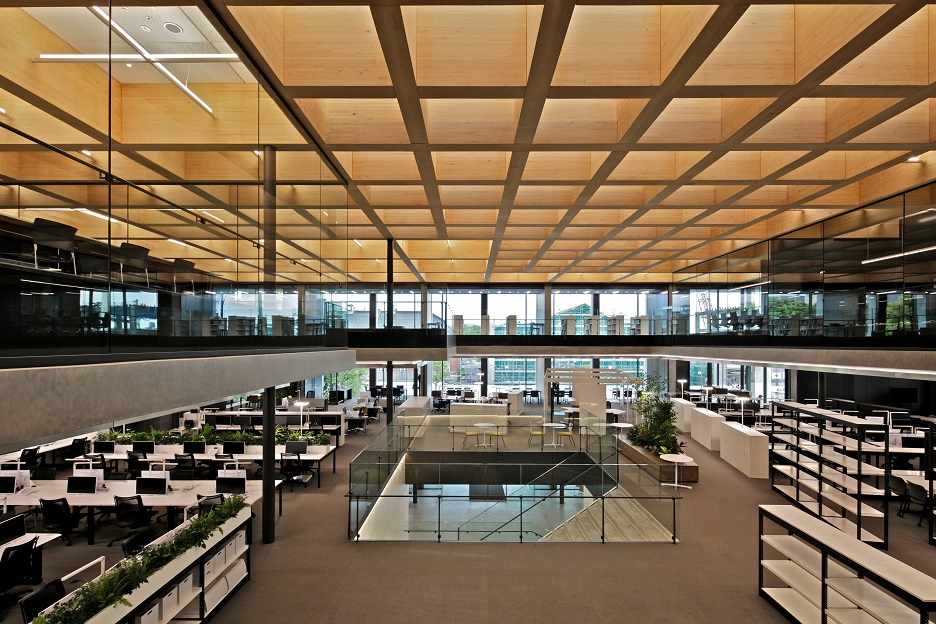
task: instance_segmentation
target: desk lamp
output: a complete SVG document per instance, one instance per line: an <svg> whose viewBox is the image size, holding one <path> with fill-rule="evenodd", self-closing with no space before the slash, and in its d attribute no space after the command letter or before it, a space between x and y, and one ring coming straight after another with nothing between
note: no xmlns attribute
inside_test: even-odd
<svg viewBox="0 0 936 624"><path fill-rule="evenodd" d="M294 403L294 405L298 405L300 409L300 431L304 430L303 429L304 424L304 418L303 413L304 407L310 403L303 401Z"/></svg>
<svg viewBox="0 0 936 624"><path fill-rule="evenodd" d="M685 379L677 379L677 381L680 385L680 398L685 399L684 384L688 381Z"/></svg>
<svg viewBox="0 0 936 624"><path fill-rule="evenodd" d="M710 410L710 406L711 394L713 387L709 386L705 386L701 388L704 390L706 394L706 409Z"/></svg>

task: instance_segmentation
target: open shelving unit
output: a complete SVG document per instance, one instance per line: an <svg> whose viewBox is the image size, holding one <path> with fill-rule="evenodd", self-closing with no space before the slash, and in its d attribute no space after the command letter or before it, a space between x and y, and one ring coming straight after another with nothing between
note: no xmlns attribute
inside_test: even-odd
<svg viewBox="0 0 936 624"><path fill-rule="evenodd" d="M936 612L936 580L874 548L836 529L812 515L790 505L761 505L759 519L759 594L793 620L807 624L867 624L930 623L930 613Z"/></svg>
<svg viewBox="0 0 936 624"><path fill-rule="evenodd" d="M918 429L922 429L924 433L924 443L925 453L920 467L928 484L928 493L930 501L936 501L936 484L933 483L936 479L936 440L936 417L930 416L911 416L911 423ZM932 504L927 515L928 527L928 543L936 546L936 504Z"/></svg>
<svg viewBox="0 0 936 624"><path fill-rule="evenodd" d="M881 430L881 424L857 417L794 402L775 402L771 427L770 474L772 488L802 509L863 542L882 548L887 548L889 493L885 485L888 481L890 466L889 448L886 434L883 443L867 441L868 432ZM881 466L865 461L867 455L880 458Z"/></svg>
<svg viewBox="0 0 936 624"><path fill-rule="evenodd" d="M105 609L90 619L86 624L157 624L182 623L195 624L210 620L233 593L250 578L250 547L252 540L251 508L246 508L226 523L206 541L205 547L190 549L150 576L145 583L126 596L127 604L119 603ZM156 541L161 542L171 534L166 534Z"/></svg>

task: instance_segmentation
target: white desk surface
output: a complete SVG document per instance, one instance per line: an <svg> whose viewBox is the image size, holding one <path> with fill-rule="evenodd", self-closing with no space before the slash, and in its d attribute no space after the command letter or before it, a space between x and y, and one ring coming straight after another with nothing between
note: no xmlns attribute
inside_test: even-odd
<svg viewBox="0 0 936 624"><path fill-rule="evenodd" d="M34 538L38 538L37 540L36 547L41 547L45 544L55 540L61 537L61 534L57 533L27 533L1 545L0 546L0 556L8 547L16 546L27 542Z"/></svg>
<svg viewBox="0 0 936 624"><path fill-rule="evenodd" d="M136 496L136 483L132 481L106 481L107 490L99 490L92 494L66 494L67 479L55 479L57 480L33 481L34 487L27 488L16 494L7 496L6 504L12 506L40 506L40 499L67 498L69 505L76 506L114 507L114 496ZM215 480L198 480L196 481L175 481L174 490L164 495L142 495L143 501L147 506L166 507L186 507L197 504L197 493L203 496L215 494ZM251 503L262 495L262 480L247 480L247 500Z"/></svg>
<svg viewBox="0 0 936 624"><path fill-rule="evenodd" d="M45 444L39 446L39 454L50 452L64 448L69 447L75 437L71 436L70 437L61 439L51 443ZM20 450L0 455L0 462L6 462L18 460L20 458L21 452ZM25 447L29 449L34 447Z"/></svg>

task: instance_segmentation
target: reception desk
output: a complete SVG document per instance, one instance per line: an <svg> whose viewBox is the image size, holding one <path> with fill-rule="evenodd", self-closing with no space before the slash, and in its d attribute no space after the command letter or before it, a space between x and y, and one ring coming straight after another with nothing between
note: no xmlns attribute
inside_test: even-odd
<svg viewBox="0 0 936 624"><path fill-rule="evenodd" d="M750 478L769 478L769 464L768 453L769 447L767 435L736 422L725 421L720 423L720 457Z"/></svg>
<svg viewBox="0 0 936 624"><path fill-rule="evenodd" d="M713 451L720 451L720 439L721 425L725 420L724 415L703 408L693 407L691 411L691 437L699 442L706 448Z"/></svg>

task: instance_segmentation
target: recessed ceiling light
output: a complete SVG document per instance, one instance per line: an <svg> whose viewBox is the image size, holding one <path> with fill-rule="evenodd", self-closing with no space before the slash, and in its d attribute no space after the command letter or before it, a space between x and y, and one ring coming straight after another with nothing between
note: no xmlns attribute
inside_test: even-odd
<svg viewBox="0 0 936 624"><path fill-rule="evenodd" d="M128 63L127 62L126 67L131 68L134 66L130 63Z"/></svg>
<svg viewBox="0 0 936 624"><path fill-rule="evenodd" d="M181 26L175 23L171 22L167 22L163 24L165 30L173 34L180 34L184 31Z"/></svg>
<svg viewBox="0 0 936 624"><path fill-rule="evenodd" d="M187 244L181 241L174 239L168 238L170 239L166 239L168 243L169 242L180 246L187 246Z"/></svg>
<svg viewBox="0 0 936 624"><path fill-rule="evenodd" d="M89 150L81 150L81 153L86 156L89 157L90 157L94 154Z"/></svg>
<svg viewBox="0 0 936 624"><path fill-rule="evenodd" d="M919 156L912 156L907 159L908 162L922 162L921 157Z"/></svg>
<svg viewBox="0 0 936 624"><path fill-rule="evenodd" d="M141 31L144 32L148 33L152 30L149 26L145 25L141 25L140 28Z"/></svg>
<svg viewBox="0 0 936 624"><path fill-rule="evenodd" d="M230 258L225 258L223 259L227 262L232 262L234 261Z"/></svg>

